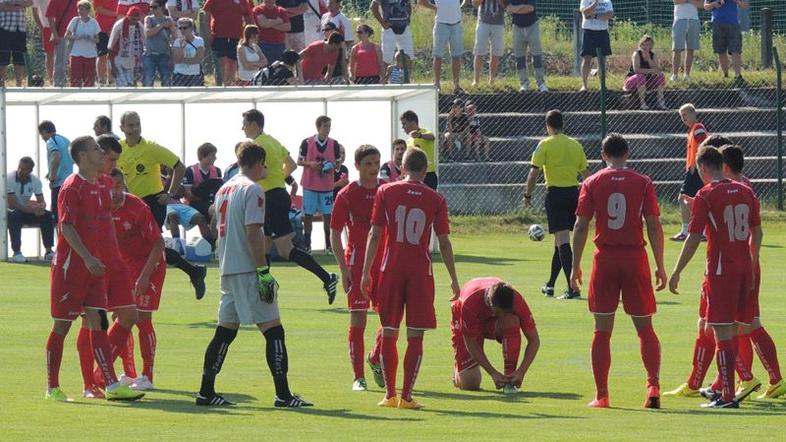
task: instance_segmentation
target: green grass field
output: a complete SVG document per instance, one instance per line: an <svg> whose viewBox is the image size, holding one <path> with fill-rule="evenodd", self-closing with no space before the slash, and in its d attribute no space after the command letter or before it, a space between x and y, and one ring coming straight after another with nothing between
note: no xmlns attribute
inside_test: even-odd
<svg viewBox="0 0 786 442"><path fill-rule="evenodd" d="M239 405L224 409L197 408L192 402L199 385L204 348L212 336L217 307L217 268L210 269L207 297L196 303L186 277L177 270L170 271L161 308L154 318L158 337L155 389L139 403L116 404L78 399L82 388L75 348L75 332L67 338L61 376L62 388L78 400L73 404L49 403L43 400L46 384L44 346L50 327L47 266L0 264L3 306L0 312L0 389L4 403L0 416L3 440L86 439L98 436L124 440L221 439L356 440L537 439L639 439L684 440L714 434L723 439L767 440L782 437L786 400L745 402L740 410L707 411L699 408L700 399L664 399L661 411L642 410L645 377L634 329L625 315L619 315L614 337L610 383L612 410L587 409L586 404L594 393L589 352L593 324L584 299L576 301L548 300L538 293L551 260L551 244L529 242L520 228L483 235L470 226L457 223L453 239L460 280L491 274L507 279L524 294L535 316L542 342L541 350L523 385L523 392L515 397L502 396L484 376L483 392L458 392L450 382L453 362L449 336L448 280L442 263L435 263L439 329L426 335L424 360L414 394L427 407L419 412L377 408L376 403L384 395L375 385L367 392L351 392L352 377L346 349L347 316L344 296L329 308L318 281L297 266L275 265L274 272L281 284L280 301L290 357L290 383L294 391L317 404L313 409L281 411L272 407L273 387L264 358L264 340L256 329L244 328L232 346L216 387ZM683 276L681 295L658 293L659 313L654 321L663 349L661 380L664 391L682 383L688 375L694 337L699 283L704 261L697 257ZM762 293L763 319L783 355L786 350L786 306L780 300L780 275L786 274L786 226L771 219L765 225ZM669 271L677 258L678 244L667 243L666 260ZM494 363L501 363L501 347L487 342L486 349ZM766 373L756 359L753 371L766 383ZM332 258L320 257L321 261L336 271ZM667 235L677 227L666 226Z"/></svg>

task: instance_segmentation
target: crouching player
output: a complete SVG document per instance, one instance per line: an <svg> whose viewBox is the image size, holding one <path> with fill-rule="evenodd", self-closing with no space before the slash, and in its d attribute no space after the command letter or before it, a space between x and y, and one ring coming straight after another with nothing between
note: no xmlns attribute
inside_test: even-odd
<svg viewBox="0 0 786 442"><path fill-rule="evenodd" d="M452 341L455 357L454 385L463 390L479 390L481 381L480 366L491 376L496 388L504 388L504 393L515 393L520 386L539 349L539 337L532 314L522 296L512 286L498 278L487 277L470 280L462 287L459 297L452 302ZM504 364L504 374L492 366L483 349L483 344L485 339L496 340L502 344ZM517 366L521 344L521 331L527 340L527 344L521 364Z"/></svg>

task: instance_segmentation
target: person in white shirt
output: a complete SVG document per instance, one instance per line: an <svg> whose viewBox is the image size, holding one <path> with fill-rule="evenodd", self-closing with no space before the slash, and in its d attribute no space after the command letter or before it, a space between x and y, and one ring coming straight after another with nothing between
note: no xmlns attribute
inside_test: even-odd
<svg viewBox="0 0 786 442"><path fill-rule="evenodd" d="M78 16L73 18L67 26L65 37L71 46L70 53L70 87L91 87L95 86L97 49L98 35L100 31L100 27L96 19L90 16L92 5L89 0L80 0L77 5Z"/></svg>
<svg viewBox="0 0 786 442"><path fill-rule="evenodd" d="M7 211L8 228L13 253L12 262L22 263L28 261L21 252L21 230L24 225L36 225L40 226L43 243L46 251L45 259L51 260L53 255L52 249L54 242L54 222L52 212L47 211L42 189L42 184L39 178L32 174L35 164L31 157L22 157L19 162L17 170L9 173L7 179L8 213ZM30 200L35 196L35 201Z"/></svg>
<svg viewBox="0 0 786 442"><path fill-rule="evenodd" d="M238 74L239 80L238 85L243 86L247 86L251 85L257 72L268 65L268 61L258 45L258 40L259 28L255 25L246 25L244 29L244 35L237 48L238 68Z"/></svg>
<svg viewBox="0 0 786 442"><path fill-rule="evenodd" d="M614 17L614 12L613 5L611 0L581 0L580 5L580 10L583 16L582 24L583 34L583 39L581 51L582 61L581 72L583 85L580 91L586 91L588 88L588 79L592 64L592 59L597 56L597 50L600 49L603 56L606 57L612 54L608 29L610 20Z"/></svg>
<svg viewBox="0 0 786 442"><path fill-rule="evenodd" d="M353 38L353 28L348 17L341 12L341 0L329 0L328 7L328 12L322 15L321 23L323 27L329 22L333 23L336 27L336 30L343 35L344 39L345 53L348 53L354 43Z"/></svg>
<svg viewBox="0 0 786 442"><path fill-rule="evenodd" d="M201 69L201 63L205 54L205 46L204 41L201 37L194 35L194 22L189 18L180 18L177 23L181 36L173 42L172 50L174 66L173 86L203 86L204 81Z"/></svg>
<svg viewBox="0 0 786 442"><path fill-rule="evenodd" d="M676 81L681 67L682 61L681 53L685 50L684 65L684 80L689 82L694 56L694 51L699 49L700 45L700 38L701 26L698 13L698 10L704 6L702 0L673 0L674 6L674 19L672 29L672 70L671 81Z"/></svg>
<svg viewBox="0 0 786 442"><path fill-rule="evenodd" d="M433 68L435 85L439 90L442 67L442 60L446 47L450 48L451 63L454 90L454 94L465 93L459 84L461 64L461 58L463 47L461 0L434 0L435 4L431 4L428 0L417 0L420 6L433 10L436 14L433 32Z"/></svg>
<svg viewBox="0 0 786 442"><path fill-rule="evenodd" d="M304 47L313 42L318 41L323 39L322 26L322 12L327 10L326 0L307 0L306 4L308 8L303 15L304 23Z"/></svg>
<svg viewBox="0 0 786 442"><path fill-rule="evenodd" d="M140 6L132 6L128 11L128 15L118 20L114 25L111 32L108 45L118 87L135 86L136 82L141 79L142 75L144 42L145 38L142 21L144 13Z"/></svg>

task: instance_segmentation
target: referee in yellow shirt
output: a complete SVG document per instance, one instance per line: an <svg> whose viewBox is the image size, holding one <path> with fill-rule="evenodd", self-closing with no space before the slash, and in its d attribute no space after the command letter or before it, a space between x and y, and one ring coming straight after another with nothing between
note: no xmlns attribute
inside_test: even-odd
<svg viewBox="0 0 786 442"><path fill-rule="evenodd" d="M571 299L580 297L580 293L571 289L569 281L572 268L572 252L570 244L570 233L576 220L575 213L578 204L579 186L578 177L586 178L589 174L588 163L582 145L574 139L562 134L564 121L562 113L558 110L551 110L546 115L546 129L549 136L540 142L533 154L524 197L525 206L532 207L532 193L542 172L545 176L546 192L545 205L547 216L549 233L554 235L555 244L552 260L550 277L541 291L547 296L554 296L554 285L561 269L565 272L567 287L560 299Z"/></svg>
<svg viewBox="0 0 786 442"><path fill-rule="evenodd" d="M408 148L418 147L426 153L428 161L427 173L423 182L432 189L436 191L438 187L438 177L436 173L437 167L435 152L436 137L432 132L419 126L419 120L417 115L414 111L408 110L401 115L400 120L403 129L409 136L406 143Z"/></svg>

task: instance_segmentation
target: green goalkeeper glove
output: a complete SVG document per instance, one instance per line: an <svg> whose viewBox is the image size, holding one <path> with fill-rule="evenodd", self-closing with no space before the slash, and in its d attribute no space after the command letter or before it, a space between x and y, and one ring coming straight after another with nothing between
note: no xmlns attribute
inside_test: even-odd
<svg viewBox="0 0 786 442"><path fill-rule="evenodd" d="M269 271L269 267L265 266L256 268L256 273L258 285L258 290L260 298L262 301L269 304L273 302L278 288L278 284Z"/></svg>

